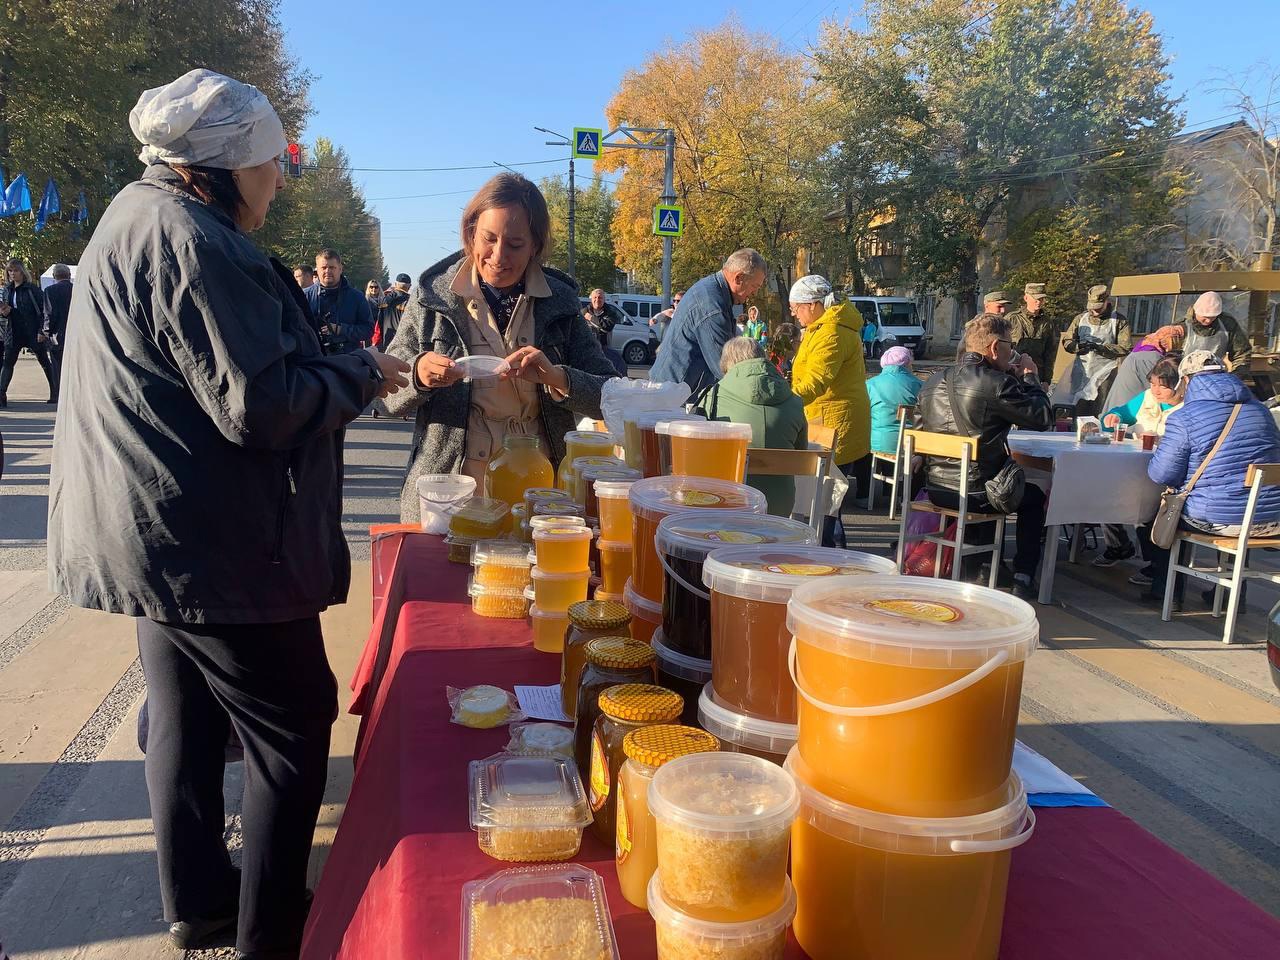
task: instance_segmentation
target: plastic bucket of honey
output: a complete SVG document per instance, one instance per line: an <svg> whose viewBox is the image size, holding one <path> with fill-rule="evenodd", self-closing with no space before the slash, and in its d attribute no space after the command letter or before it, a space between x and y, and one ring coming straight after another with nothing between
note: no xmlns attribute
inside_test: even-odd
<svg viewBox="0 0 1280 960"><path fill-rule="evenodd" d="M662 438L666 437L671 449L670 472L677 475L715 478L742 483L745 472L748 446L752 438L752 427L747 424L718 421L665 421L656 426L661 449Z"/></svg>

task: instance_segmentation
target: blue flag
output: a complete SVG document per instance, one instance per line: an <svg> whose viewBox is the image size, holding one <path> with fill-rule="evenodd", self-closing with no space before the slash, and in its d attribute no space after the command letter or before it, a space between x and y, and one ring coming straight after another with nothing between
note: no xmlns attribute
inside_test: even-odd
<svg viewBox="0 0 1280 960"><path fill-rule="evenodd" d="M89 215L87 200L86 196L83 190L79 190L77 209L73 212L72 221L78 223L84 223L88 221Z"/></svg>
<svg viewBox="0 0 1280 960"><path fill-rule="evenodd" d="M54 181L49 179L38 208L35 219L35 232L42 231L49 217L60 212L60 196Z"/></svg>
<svg viewBox="0 0 1280 960"><path fill-rule="evenodd" d="M7 203L5 195L5 191L6 177L3 166L0 166L0 218L6 216L7 208Z"/></svg>
<svg viewBox="0 0 1280 960"><path fill-rule="evenodd" d="M5 209L1 215L6 217L15 215L24 212L30 212L32 208L30 193L25 174L19 174L8 187L5 193Z"/></svg>

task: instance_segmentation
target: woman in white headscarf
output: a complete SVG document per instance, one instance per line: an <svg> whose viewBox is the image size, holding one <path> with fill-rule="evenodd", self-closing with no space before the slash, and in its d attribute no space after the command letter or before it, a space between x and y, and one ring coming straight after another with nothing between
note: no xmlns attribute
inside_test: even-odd
<svg viewBox="0 0 1280 960"><path fill-rule="evenodd" d="M175 945L188 949L237 926L242 957L296 957L306 913L306 867L326 777L330 726L337 713L336 686L326 659L318 613L346 598L351 566L340 523L342 430L375 398L406 384L404 363L371 350L326 357L304 299L286 268L265 256L250 240L283 183L278 157L287 145L279 118L258 89L203 69L143 94L129 117L147 172L115 197L83 253L73 294L53 455L48 541L51 584L75 604L135 617L148 694L147 780L156 837L163 906ZM233 870L223 842L223 751L232 729L245 749L242 870Z"/></svg>

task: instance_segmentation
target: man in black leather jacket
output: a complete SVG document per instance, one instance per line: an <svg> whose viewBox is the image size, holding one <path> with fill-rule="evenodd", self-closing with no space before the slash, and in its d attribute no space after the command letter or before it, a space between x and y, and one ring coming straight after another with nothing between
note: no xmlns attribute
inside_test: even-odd
<svg viewBox="0 0 1280 960"><path fill-rule="evenodd" d="M995 513L983 488L1011 459L1006 436L1012 427L1044 431L1053 425L1052 407L1031 358L1013 354L1010 324L1005 317L983 313L966 326L964 349L956 363L934 375L923 388L919 397L924 431L980 438L975 462L970 465L968 511L983 513ZM1028 482L1017 509L1014 593L1026 599L1034 599L1033 582L1040 556L1040 545L1044 527L1046 495L1040 488ZM927 486L932 503L953 509L959 509L960 461L952 458L928 457ZM973 543L994 533L991 523L967 528Z"/></svg>

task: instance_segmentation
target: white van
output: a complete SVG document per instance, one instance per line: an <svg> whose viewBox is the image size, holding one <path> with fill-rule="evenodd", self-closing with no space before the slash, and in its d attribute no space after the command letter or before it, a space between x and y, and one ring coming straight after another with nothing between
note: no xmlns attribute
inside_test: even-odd
<svg viewBox="0 0 1280 960"><path fill-rule="evenodd" d="M865 322L872 321L877 325L876 337L871 346L871 356L878 357L891 346L906 346L917 360L926 357L931 336L925 329L915 301L909 298L899 297L859 296L850 294L848 300L859 311Z"/></svg>
<svg viewBox="0 0 1280 960"><path fill-rule="evenodd" d="M655 328L651 327L647 318L642 318L628 311L617 295L606 295L606 301L622 309L625 318L616 323L608 335L608 346L621 354L627 366L648 366L654 362L658 345L658 341ZM589 305L589 298L584 297L579 300L585 310ZM661 312L660 298L646 298L658 301L659 305L654 313Z"/></svg>

